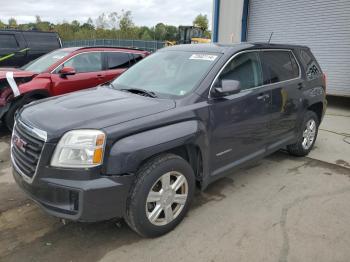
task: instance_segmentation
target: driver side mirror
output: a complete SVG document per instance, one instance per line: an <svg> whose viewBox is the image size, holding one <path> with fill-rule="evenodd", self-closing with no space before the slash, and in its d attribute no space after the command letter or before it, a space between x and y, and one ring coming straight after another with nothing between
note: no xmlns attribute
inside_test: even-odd
<svg viewBox="0 0 350 262"><path fill-rule="evenodd" d="M213 95L216 97L220 97L228 95L236 94L240 92L241 91L240 82L236 80L222 80L221 82L221 86L215 87L215 90Z"/></svg>
<svg viewBox="0 0 350 262"><path fill-rule="evenodd" d="M72 67L63 67L59 72L59 73L61 77L65 77L71 75L75 75L76 73L75 69Z"/></svg>

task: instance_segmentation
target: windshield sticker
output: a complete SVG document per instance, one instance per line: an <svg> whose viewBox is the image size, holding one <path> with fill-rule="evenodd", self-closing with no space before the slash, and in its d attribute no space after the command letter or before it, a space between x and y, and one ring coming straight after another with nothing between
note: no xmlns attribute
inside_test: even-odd
<svg viewBox="0 0 350 262"><path fill-rule="evenodd" d="M217 58L217 55L201 54L194 54L188 59L194 60L198 60L213 61Z"/></svg>

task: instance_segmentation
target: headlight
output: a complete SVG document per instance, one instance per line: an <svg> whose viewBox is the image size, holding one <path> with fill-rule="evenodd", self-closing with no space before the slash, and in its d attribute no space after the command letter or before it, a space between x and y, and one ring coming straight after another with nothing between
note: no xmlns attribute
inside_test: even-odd
<svg viewBox="0 0 350 262"><path fill-rule="evenodd" d="M56 147L55 151L51 160L51 165L57 167L87 168L96 166L102 164L105 142L105 135L102 131L96 130L74 130L66 133L61 139Z"/></svg>

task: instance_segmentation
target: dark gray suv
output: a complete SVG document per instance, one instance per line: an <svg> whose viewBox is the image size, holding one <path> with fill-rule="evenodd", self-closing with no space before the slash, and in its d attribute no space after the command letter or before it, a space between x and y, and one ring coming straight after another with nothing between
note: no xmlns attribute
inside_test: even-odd
<svg viewBox="0 0 350 262"><path fill-rule="evenodd" d="M123 217L134 231L143 236L154 237L167 233L180 223L188 210L197 184L203 191L211 182L284 147L294 156L306 156L315 144L319 125L326 109L325 88L325 78L310 49L304 46L242 43L235 45L208 44L200 45L181 45L163 49L138 63L108 85L32 103L21 110L17 116L12 138L11 153L15 180L26 193L49 213L60 218L83 221L95 221Z"/></svg>

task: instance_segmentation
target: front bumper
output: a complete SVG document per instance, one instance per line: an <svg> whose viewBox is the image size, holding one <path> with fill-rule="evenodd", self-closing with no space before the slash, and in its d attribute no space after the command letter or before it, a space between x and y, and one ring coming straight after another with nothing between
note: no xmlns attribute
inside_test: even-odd
<svg viewBox="0 0 350 262"><path fill-rule="evenodd" d="M30 198L36 202L48 213L54 216L70 220L92 222L105 220L117 217L123 217L126 209L126 202L128 195L129 189L133 179L133 175L117 176L103 176L100 174L91 174L95 171L78 171L77 179L74 178L74 171L54 169L46 167L45 172L47 176L42 176L40 171L32 182L28 183L14 167L13 170L13 175L17 183ZM81 175L85 172L88 179L82 179Z"/></svg>

